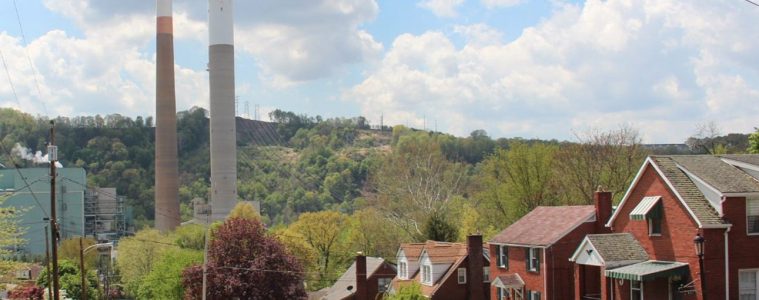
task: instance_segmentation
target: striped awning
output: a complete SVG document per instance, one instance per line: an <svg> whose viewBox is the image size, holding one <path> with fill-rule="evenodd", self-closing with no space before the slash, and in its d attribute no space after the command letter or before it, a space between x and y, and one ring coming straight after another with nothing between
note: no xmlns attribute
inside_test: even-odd
<svg viewBox="0 0 759 300"><path fill-rule="evenodd" d="M643 198L630 214L630 220L645 220L649 214L658 213L658 209L654 209L659 202L662 196L649 196Z"/></svg>
<svg viewBox="0 0 759 300"><path fill-rule="evenodd" d="M645 281L663 277L668 277L674 275L680 275L688 272L688 264L680 262L648 260L650 261L642 262L610 270L606 270L605 275L606 277L626 280Z"/></svg>

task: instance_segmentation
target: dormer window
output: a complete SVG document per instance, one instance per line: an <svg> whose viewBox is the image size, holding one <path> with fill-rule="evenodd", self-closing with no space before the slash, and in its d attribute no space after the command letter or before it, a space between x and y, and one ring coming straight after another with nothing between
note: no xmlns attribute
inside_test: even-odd
<svg viewBox="0 0 759 300"><path fill-rule="evenodd" d="M405 261L400 261L398 264L398 275L400 279L408 279L408 263Z"/></svg>
<svg viewBox="0 0 759 300"><path fill-rule="evenodd" d="M432 285L432 266L430 265L426 265L426 264L422 266L422 283L428 285Z"/></svg>

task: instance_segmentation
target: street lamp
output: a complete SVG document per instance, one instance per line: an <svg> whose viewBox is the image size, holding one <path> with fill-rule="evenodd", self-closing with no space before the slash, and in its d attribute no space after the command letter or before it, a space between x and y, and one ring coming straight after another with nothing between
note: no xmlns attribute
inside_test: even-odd
<svg viewBox="0 0 759 300"><path fill-rule="evenodd" d="M92 249L96 247L109 247L112 251L113 247L113 242L105 243L100 243L94 244L83 249L83 241L81 236L79 240L80 244L80 262L81 284L81 300L87 300L87 294L86 275L84 267L84 255L87 251Z"/></svg>
<svg viewBox="0 0 759 300"><path fill-rule="evenodd" d="M704 244L705 238L698 232L696 236L693 240L695 247L696 253L699 259L699 270L701 283L702 297L703 300L706 300L706 282L704 268L703 260L704 254Z"/></svg>

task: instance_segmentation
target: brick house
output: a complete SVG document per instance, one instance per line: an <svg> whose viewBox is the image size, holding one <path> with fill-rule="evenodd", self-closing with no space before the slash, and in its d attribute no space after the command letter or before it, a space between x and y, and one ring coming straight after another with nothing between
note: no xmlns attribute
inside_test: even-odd
<svg viewBox="0 0 759 300"><path fill-rule="evenodd" d="M573 293L573 265L568 259L587 233L603 232L605 221L611 216L611 192L595 192L594 197L596 205L572 206L539 206L492 238L489 242L491 261L490 273L492 280L490 292L492 300L517 299L521 300L544 299L564 299Z"/></svg>
<svg viewBox="0 0 759 300"><path fill-rule="evenodd" d="M467 244L430 241L423 243L409 243L401 244L397 253L398 274L391 282L392 290L397 291L402 287L416 282L421 286L421 290L425 297L435 300L459 300L464 299L475 300L488 299L489 295L489 258L480 235L473 235L468 237Z"/></svg>
<svg viewBox="0 0 759 300"><path fill-rule="evenodd" d="M392 279L396 276L396 267L382 258L370 257L359 255L356 260L340 278L336 281L334 285L320 292L321 295L312 298L323 300L348 300L381 299L383 294L386 292Z"/></svg>
<svg viewBox="0 0 759 300"><path fill-rule="evenodd" d="M703 299L705 292L708 299L759 299L759 256L756 251L759 247L759 155L707 155L675 156L650 156L645 161L619 205L606 225L614 234L587 235L570 259L575 262L575 299ZM699 266L699 260L694 245L694 238L698 234L704 238L703 270ZM705 278L705 284L700 280L702 271Z"/></svg>

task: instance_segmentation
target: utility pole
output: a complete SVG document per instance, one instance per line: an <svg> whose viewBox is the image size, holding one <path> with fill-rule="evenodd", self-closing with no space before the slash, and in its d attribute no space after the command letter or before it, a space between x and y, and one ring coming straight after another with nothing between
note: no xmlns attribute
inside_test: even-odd
<svg viewBox="0 0 759 300"><path fill-rule="evenodd" d="M46 255L46 263L47 277L48 293L48 297L52 297L53 293L52 294L51 278L50 259L49 242L48 225L45 225L45 233Z"/></svg>
<svg viewBox="0 0 759 300"><path fill-rule="evenodd" d="M48 154L50 162L50 172L51 182L50 180L51 189L50 193L51 197L51 211L50 220L52 243L52 255L53 277L53 299L58 300L60 299L59 291L60 289L59 280L58 257L58 247L57 243L59 236L56 213L56 191L55 187L56 183L56 176L57 148L55 145L55 126L54 121L50 120L50 144L48 148Z"/></svg>
<svg viewBox="0 0 759 300"><path fill-rule="evenodd" d="M84 255L83 238L79 236L80 252L80 262L81 284L81 299L83 300L87 300L87 295L86 274L84 266Z"/></svg>

